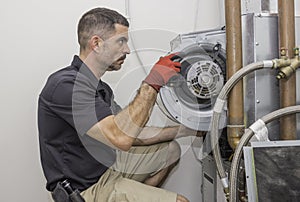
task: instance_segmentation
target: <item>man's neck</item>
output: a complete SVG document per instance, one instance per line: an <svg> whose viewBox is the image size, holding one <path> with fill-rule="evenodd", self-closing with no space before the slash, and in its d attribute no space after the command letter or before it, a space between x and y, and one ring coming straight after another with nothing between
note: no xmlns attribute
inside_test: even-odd
<svg viewBox="0 0 300 202"><path fill-rule="evenodd" d="M99 65L93 57L95 57L91 54L89 54L87 55L83 53L81 53L80 52L79 57L92 72L99 81L103 75L104 75L105 71L101 71L101 68L99 68Z"/></svg>

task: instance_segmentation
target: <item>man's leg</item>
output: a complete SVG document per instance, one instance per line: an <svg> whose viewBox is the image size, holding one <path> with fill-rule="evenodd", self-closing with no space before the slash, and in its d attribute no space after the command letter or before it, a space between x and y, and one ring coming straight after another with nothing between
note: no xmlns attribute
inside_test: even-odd
<svg viewBox="0 0 300 202"><path fill-rule="evenodd" d="M178 194L162 189L154 187L161 183L167 175L167 170L171 170L171 167L174 167L180 156L180 148L176 142L170 142L144 147L139 147L133 148L129 152L121 153L117 158L117 163L112 168L108 169L97 183L82 193L83 197L88 201L103 202L121 201L124 202L151 202L155 201L174 202L189 202L186 198ZM152 181L153 187L139 182L144 182L146 181Z"/></svg>
<svg viewBox="0 0 300 202"><path fill-rule="evenodd" d="M168 149L167 153L168 152L166 164L166 167L161 170L155 174L156 175L151 176L144 181L145 184L153 186L160 187L166 179L171 171L177 164L179 161L181 153L180 147L176 141L173 141L169 143Z"/></svg>
<svg viewBox="0 0 300 202"><path fill-rule="evenodd" d="M172 141L169 145L168 150L167 167L159 171L158 173L147 179L146 179L144 183L151 186L160 187L166 179L171 171L177 164L179 161L181 153L181 151L180 147L176 141ZM176 202L189 202L189 200L183 196L178 194L177 193Z"/></svg>
<svg viewBox="0 0 300 202"><path fill-rule="evenodd" d="M168 176L168 175L171 171L176 165L176 163L173 164L168 167L161 170L156 174L155 175L148 178L144 181L144 183L151 186L160 187L166 179Z"/></svg>
<svg viewBox="0 0 300 202"><path fill-rule="evenodd" d="M190 201L183 196L178 194L176 200L176 202L188 202Z"/></svg>
<svg viewBox="0 0 300 202"><path fill-rule="evenodd" d="M173 202L190 202L186 198L178 194L162 189L147 185L143 183L137 182L137 181L124 178L119 173L112 170L108 169L106 173L102 176L98 182L86 190L81 193L81 194L87 202L91 201L98 202L152 202L156 201Z"/></svg>
<svg viewBox="0 0 300 202"><path fill-rule="evenodd" d="M127 152L120 152L117 156L116 164L112 168L114 171L122 173L120 174L124 177L123 181L126 181L126 178L130 179L130 181L134 180L142 183L139 188L151 185L146 189L151 189L152 186L155 190L151 191L149 197L148 195L150 201L155 201L156 196L153 195L156 191L159 197L160 196L166 197L164 201L185 202L189 202L184 196L177 194L173 195L173 197L170 197L169 193L165 195L166 190L154 188L156 186L159 187L164 181L167 177L169 173L175 166L178 162L181 154L180 147L176 141L164 143L148 146L140 146L134 147ZM122 190L129 194L130 191L126 189L133 186L123 186ZM148 194L147 192L143 194L143 200L148 201L144 198ZM138 190L138 186L135 192ZM161 199L157 201L161 201ZM140 192L141 190L137 191ZM174 198L171 200L169 199Z"/></svg>

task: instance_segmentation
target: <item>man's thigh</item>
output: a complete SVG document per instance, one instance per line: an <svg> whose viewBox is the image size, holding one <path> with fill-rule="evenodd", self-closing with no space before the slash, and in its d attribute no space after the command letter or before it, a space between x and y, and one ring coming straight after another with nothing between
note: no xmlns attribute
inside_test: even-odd
<svg viewBox="0 0 300 202"><path fill-rule="evenodd" d="M111 197L112 200L108 200L110 201L114 201L119 202L119 201L134 202L157 202L161 201L166 202L176 202L176 200L177 194L163 189L143 184L143 183L133 180L125 178L121 179L123 180L117 182L115 186L115 190Z"/></svg>
<svg viewBox="0 0 300 202"><path fill-rule="evenodd" d="M120 151L117 153L117 157L116 162L112 167L112 169L123 174L121 176L141 182L142 182L159 171L167 166L168 155L168 151L169 143L162 143L149 146L140 146L132 147L128 152Z"/></svg>
<svg viewBox="0 0 300 202"><path fill-rule="evenodd" d="M105 175L107 175L103 177L106 178L110 175L114 175L114 179L109 181L101 180L97 183L83 192L81 193L84 198L87 202L89 201L100 202L153 202L157 201L172 202L176 202L177 194L166 190L154 187L123 177L119 173L109 169ZM102 182L107 181L104 183Z"/></svg>

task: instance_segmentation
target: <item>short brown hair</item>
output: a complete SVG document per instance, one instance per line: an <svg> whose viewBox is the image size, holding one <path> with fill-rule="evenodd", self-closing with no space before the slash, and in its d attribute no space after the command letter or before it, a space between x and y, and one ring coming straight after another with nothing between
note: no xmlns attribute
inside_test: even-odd
<svg viewBox="0 0 300 202"><path fill-rule="evenodd" d="M78 33L78 41L80 45L80 49L85 49L87 44L87 42L90 38L91 37L96 34L101 35L101 38L106 39L112 34L114 33L115 29L115 24L120 24L129 27L129 23L126 18L116 11L106 8L95 8L85 13L81 18L78 24L77 35Z"/></svg>

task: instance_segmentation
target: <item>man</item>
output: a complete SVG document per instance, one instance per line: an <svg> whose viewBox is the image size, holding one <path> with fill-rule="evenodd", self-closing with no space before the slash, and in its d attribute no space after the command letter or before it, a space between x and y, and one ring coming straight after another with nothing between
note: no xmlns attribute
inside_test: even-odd
<svg viewBox="0 0 300 202"><path fill-rule="evenodd" d="M134 201L141 202L154 201L187 202L186 197L156 187L161 184L180 157L180 149L175 141L171 141L177 136L182 136L186 132L192 133L185 128L180 132L178 127L158 128L144 127L150 115L160 87L166 84L168 80L180 71L180 63L172 60L176 55L171 55L163 57L155 64L149 74L141 85L134 100L123 110L114 102L112 89L100 79L106 71L116 71L120 69L126 57L130 52L128 45L128 31L129 23L124 17L115 11L104 8L95 8L84 14L78 23L78 41L80 45L80 55L74 57L71 65L56 72L50 76L39 97L38 119L41 160L45 176L47 180L47 188L51 193L61 181L68 180L73 188L79 190L86 201L108 202L113 201Z"/></svg>

